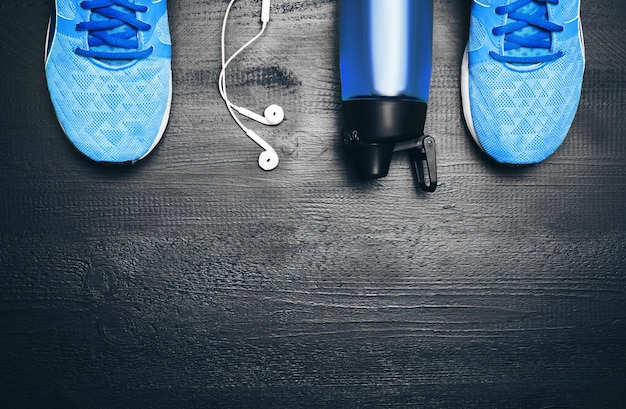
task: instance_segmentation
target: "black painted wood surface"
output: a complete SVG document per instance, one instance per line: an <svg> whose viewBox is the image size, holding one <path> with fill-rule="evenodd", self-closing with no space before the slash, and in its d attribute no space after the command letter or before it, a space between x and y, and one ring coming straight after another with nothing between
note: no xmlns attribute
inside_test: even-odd
<svg viewBox="0 0 626 409"><path fill-rule="evenodd" d="M488 161L469 137L462 118L459 87L459 67L468 32L469 1L435 0L435 58L427 130L438 142L440 186L435 194L416 192L406 157L395 157L389 177L366 183L353 178L338 141L341 124L336 36L336 0L272 1L272 20L264 37L233 64L227 79L233 100L260 113L271 102L284 106L287 120L277 128L252 127L275 146L282 161L276 170L266 174L255 164L259 150L232 122L218 93L219 30L227 1L169 1L174 53L174 96L170 123L162 142L148 158L132 168L102 167L82 157L65 138L52 111L44 79L43 49L51 0L2 0L0 14L0 408L323 408L391 407L458 408L626 408L626 119L624 101L626 94L626 3L621 0L583 1L582 12L588 60L580 109L567 139L557 153L540 165L521 169L502 168ZM231 52L259 30L260 0L240 0L234 7L227 41Z"/></svg>

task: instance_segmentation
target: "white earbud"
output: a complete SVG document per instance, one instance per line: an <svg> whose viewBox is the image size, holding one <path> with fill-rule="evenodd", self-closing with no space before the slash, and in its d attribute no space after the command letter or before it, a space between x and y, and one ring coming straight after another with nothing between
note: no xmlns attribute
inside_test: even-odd
<svg viewBox="0 0 626 409"><path fill-rule="evenodd" d="M280 124L284 118L284 112L282 108L278 105L272 104L266 108L264 112L264 116L261 116L243 107L234 107L239 113L245 116L258 122L263 124L272 126Z"/></svg>
<svg viewBox="0 0 626 409"><path fill-rule="evenodd" d="M264 151L259 155L258 159L258 163L260 167L264 170L268 171L272 170L276 168L279 162L278 154L272 149L271 151Z"/></svg>
<svg viewBox="0 0 626 409"><path fill-rule="evenodd" d="M246 130L246 134L264 150L258 157L258 164L262 169L267 171L272 170L278 166L279 160L278 156L276 152L273 148L251 129Z"/></svg>

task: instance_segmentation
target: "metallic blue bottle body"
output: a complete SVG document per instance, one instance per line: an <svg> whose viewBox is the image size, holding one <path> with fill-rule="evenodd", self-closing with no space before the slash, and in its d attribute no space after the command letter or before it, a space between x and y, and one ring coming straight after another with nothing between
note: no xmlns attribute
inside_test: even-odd
<svg viewBox="0 0 626 409"><path fill-rule="evenodd" d="M342 100L389 98L413 100L427 102L429 93L432 62L433 0L339 0L340 26L340 64L342 95Z"/></svg>

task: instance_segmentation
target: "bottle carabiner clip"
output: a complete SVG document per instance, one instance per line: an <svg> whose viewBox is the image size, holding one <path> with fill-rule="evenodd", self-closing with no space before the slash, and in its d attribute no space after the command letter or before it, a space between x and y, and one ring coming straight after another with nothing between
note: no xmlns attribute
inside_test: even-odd
<svg viewBox="0 0 626 409"><path fill-rule="evenodd" d="M410 150L410 155L416 174L418 185L423 191L434 192L437 186L437 174L436 151L435 139L431 136L422 136L418 141L418 146Z"/></svg>

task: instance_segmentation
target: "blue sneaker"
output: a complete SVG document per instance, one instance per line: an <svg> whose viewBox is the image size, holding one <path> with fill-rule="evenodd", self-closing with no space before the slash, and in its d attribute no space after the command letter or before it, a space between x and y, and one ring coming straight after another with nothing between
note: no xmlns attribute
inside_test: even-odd
<svg viewBox="0 0 626 409"><path fill-rule="evenodd" d="M583 37L579 14L579 0L474 0L472 6L469 41L463 58L461 82L464 116L471 134L482 150L498 162L509 164L531 164L540 162L552 154L565 139L578 107L581 91L585 61Z"/></svg>
<svg viewBox="0 0 626 409"><path fill-rule="evenodd" d="M172 95L171 47L166 0L56 0L54 13L50 20L47 42L45 68L49 92L58 119L69 140L85 155L95 161L110 163L131 163L142 159L152 151L162 137L168 121Z"/></svg>

